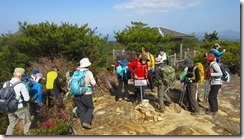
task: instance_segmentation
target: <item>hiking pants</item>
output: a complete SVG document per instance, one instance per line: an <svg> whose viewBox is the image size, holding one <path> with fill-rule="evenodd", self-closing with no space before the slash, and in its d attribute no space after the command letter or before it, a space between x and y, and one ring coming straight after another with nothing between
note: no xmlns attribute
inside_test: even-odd
<svg viewBox="0 0 244 139"><path fill-rule="evenodd" d="M27 135L28 135L29 129L31 124L30 115L29 111L27 107L23 107L25 108L21 108L21 110L17 110L16 112L12 113L8 113L9 124L7 128L6 135L13 135L14 129L15 129L15 125L16 125L19 119L23 120L24 130L24 134Z"/></svg>
<svg viewBox="0 0 244 139"><path fill-rule="evenodd" d="M141 91L142 91L142 95L144 98L145 96L145 92L144 94L145 90L145 86L142 86L141 89L143 90L141 90L140 91L140 86L135 86L134 100L139 99L141 99Z"/></svg>
<svg viewBox="0 0 244 139"><path fill-rule="evenodd" d="M118 99L122 97L122 86L124 83L125 95L125 96L123 97L128 98L129 93L128 92L128 79L122 78L124 79L122 79L118 77L118 89L117 93L118 91L117 97Z"/></svg>
<svg viewBox="0 0 244 139"><path fill-rule="evenodd" d="M61 94L60 92L56 91L53 89L49 90L47 90L48 100L48 107L53 107L56 102L59 107L63 107L63 104Z"/></svg>
<svg viewBox="0 0 244 139"><path fill-rule="evenodd" d="M217 112L218 110L218 102L217 98L218 92L221 87L221 85L212 85L209 93L208 98L210 110L212 112Z"/></svg>
<svg viewBox="0 0 244 139"><path fill-rule="evenodd" d="M151 90L154 89L154 79L153 81L154 76L154 72L151 70L149 70L148 73L149 86Z"/></svg>
<svg viewBox="0 0 244 139"><path fill-rule="evenodd" d="M197 83L187 83L186 88L186 97L187 103L188 103L191 110L191 112L199 112L200 110L198 103L197 96Z"/></svg>
<svg viewBox="0 0 244 139"><path fill-rule="evenodd" d="M39 113L40 108L41 108L39 104L35 102L30 102L30 108L31 114L32 112L34 116L34 120L32 121L31 128L36 128L37 125L36 125L38 121L41 117L40 112Z"/></svg>
<svg viewBox="0 0 244 139"><path fill-rule="evenodd" d="M171 102L171 98L168 96L167 92L166 88L167 90L167 86L164 84L162 84L158 86L158 91L159 105L160 109L164 109L164 101L166 101Z"/></svg>
<svg viewBox="0 0 244 139"><path fill-rule="evenodd" d="M75 100L77 107L77 113L80 118L81 126L84 123L90 124L90 126L93 118L93 115L94 107L92 99L92 95L75 95Z"/></svg>

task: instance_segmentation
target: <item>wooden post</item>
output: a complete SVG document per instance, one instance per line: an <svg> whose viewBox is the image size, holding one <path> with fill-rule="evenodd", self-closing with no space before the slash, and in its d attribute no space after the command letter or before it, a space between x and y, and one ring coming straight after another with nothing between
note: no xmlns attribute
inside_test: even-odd
<svg viewBox="0 0 244 139"><path fill-rule="evenodd" d="M188 58L187 57L187 52L185 50L184 53L185 51L184 55L184 59Z"/></svg>
<svg viewBox="0 0 244 139"><path fill-rule="evenodd" d="M113 60L115 60L115 56L114 56L115 54L115 50L113 48Z"/></svg>
<svg viewBox="0 0 244 139"><path fill-rule="evenodd" d="M181 43L180 46L180 62L182 60L183 48L183 43Z"/></svg>
<svg viewBox="0 0 244 139"><path fill-rule="evenodd" d="M176 53L174 53L174 60L173 65L176 66Z"/></svg>
<svg viewBox="0 0 244 139"><path fill-rule="evenodd" d="M196 52L198 51L194 50L194 58L196 56Z"/></svg>

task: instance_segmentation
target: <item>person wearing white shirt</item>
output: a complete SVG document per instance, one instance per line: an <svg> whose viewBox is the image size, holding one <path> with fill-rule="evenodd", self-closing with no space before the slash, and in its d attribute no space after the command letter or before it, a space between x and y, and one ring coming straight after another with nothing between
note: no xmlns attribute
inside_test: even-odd
<svg viewBox="0 0 244 139"><path fill-rule="evenodd" d="M158 58L162 59L159 61L162 63L166 63L167 59L167 55L165 51L165 48L164 47L160 47L159 52L160 50L160 52L157 58Z"/></svg>
<svg viewBox="0 0 244 139"><path fill-rule="evenodd" d="M19 119L23 120L24 130L24 134L27 135L29 134L29 129L31 124L30 115L29 111L27 107L27 100L28 102L30 98L29 93L26 87L23 83L18 83L14 88L16 95L16 99L20 100L19 101L18 108L19 109L14 112L9 112L8 114L9 124L7 128L6 135L13 135L14 130L17 123ZM13 77L10 81L11 84L13 84L20 81L23 76L25 72L26 71L22 68L15 68L13 75ZM8 86L7 85L7 82L5 82L3 86L4 87Z"/></svg>

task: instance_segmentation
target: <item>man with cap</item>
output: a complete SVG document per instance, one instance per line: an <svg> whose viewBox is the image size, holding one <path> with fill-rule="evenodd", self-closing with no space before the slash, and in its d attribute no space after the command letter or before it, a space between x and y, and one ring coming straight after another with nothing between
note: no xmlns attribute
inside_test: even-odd
<svg viewBox="0 0 244 139"><path fill-rule="evenodd" d="M192 59L188 58L186 58L183 63L186 68L188 68L186 76L184 82L185 85L186 83L186 99L189 105L189 108L191 112L191 116L192 115L194 116L199 114L200 113L200 109L198 103L197 97L198 93L198 82L200 79L200 75L198 67L194 65L194 63Z"/></svg>
<svg viewBox="0 0 244 139"><path fill-rule="evenodd" d="M129 62L128 66L129 70L130 71L132 75L134 80L146 80L148 77L148 64L147 64L149 60L146 55L142 55L139 60L140 61L137 61ZM139 86L135 86L134 99L134 103L138 103L139 100L138 99L140 95L140 88ZM142 86L142 91L141 89L142 95L144 98L144 94L145 88L146 87Z"/></svg>
<svg viewBox="0 0 244 139"><path fill-rule="evenodd" d="M59 107L63 107L62 97L61 96L63 84L61 75L58 72L59 70L57 66L56 65L52 67L52 71L49 71L47 74L46 85L48 100L48 107L53 107L55 102L53 101L57 101Z"/></svg>
<svg viewBox="0 0 244 139"><path fill-rule="evenodd" d="M89 87L88 88L86 91L86 93L82 95L75 95L75 101L77 106L77 110L76 112L78 115L79 116L82 127L86 129L90 129L92 128L91 125L93 117L94 105L92 100L92 96L93 90L92 88L96 83L93 73L87 68L91 65L91 63L88 58L84 58L80 60L80 66L79 71L81 72L85 72L86 70L85 79L85 86ZM77 70L76 72L78 72Z"/></svg>
<svg viewBox="0 0 244 139"><path fill-rule="evenodd" d="M16 95L16 99L19 99L18 110L14 112L8 113L9 124L7 128L6 135L13 135L13 134L15 127L15 126L19 119L23 120L24 130L24 134L27 135L29 134L29 129L31 124L30 115L29 111L27 107L27 102L28 102L30 98L29 93L27 89L23 83L22 84L21 80L25 73L25 70L22 68L15 68L13 75L13 77L10 81L10 84L13 84L19 82L14 88ZM7 82L5 82L3 86L4 87L8 86L7 85Z"/></svg>
<svg viewBox="0 0 244 139"><path fill-rule="evenodd" d="M167 83L162 81L163 77L163 74L162 76L161 68L167 63L164 63L160 57L157 57L155 60L156 69L155 70L155 77L156 81L158 81L157 85L158 87L158 93L159 105L159 109L157 111L161 113L164 113L164 103L167 103L169 106L172 102L172 101L169 96L168 96L166 91L167 87Z"/></svg>
<svg viewBox="0 0 244 139"><path fill-rule="evenodd" d="M204 112L209 115L213 115L217 114L218 110L218 102L217 98L218 92L222 85L222 83L221 76L223 75L221 71L221 69L219 65L215 60L216 60L215 56L211 53L204 58L206 59L209 66L209 70L206 73L206 78L209 78L209 81L211 86L208 97L209 105L210 109L208 111Z"/></svg>

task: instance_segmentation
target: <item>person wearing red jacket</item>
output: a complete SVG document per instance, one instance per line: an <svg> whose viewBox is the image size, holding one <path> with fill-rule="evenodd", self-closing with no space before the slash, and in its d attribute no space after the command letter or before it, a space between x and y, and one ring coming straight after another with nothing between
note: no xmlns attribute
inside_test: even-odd
<svg viewBox="0 0 244 139"><path fill-rule="evenodd" d="M142 55L140 59L138 60L140 61L135 61L129 62L128 66L129 70L130 71L132 75L134 80L143 80L148 78L148 66L147 62L149 61L146 55ZM139 97L140 93L140 87L136 86L135 89L134 97L135 103L139 101L137 99L141 97ZM142 95L144 96L145 87L143 85L142 88Z"/></svg>

